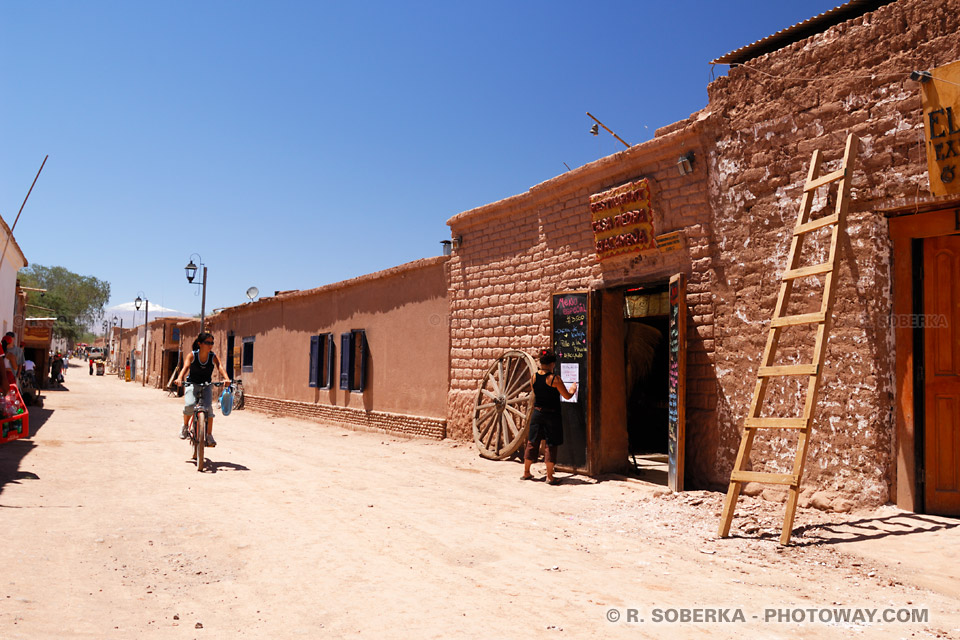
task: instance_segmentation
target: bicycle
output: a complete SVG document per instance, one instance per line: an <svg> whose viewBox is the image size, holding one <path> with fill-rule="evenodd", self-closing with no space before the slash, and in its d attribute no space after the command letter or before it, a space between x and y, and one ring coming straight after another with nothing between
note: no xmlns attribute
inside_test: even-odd
<svg viewBox="0 0 960 640"><path fill-rule="evenodd" d="M208 382L194 385L194 394L197 401L194 407L192 415L188 423L189 440L194 453L190 460L196 460L197 471L202 473L204 466L204 450L206 445L207 431L207 414L202 405L203 392L209 386L221 387L223 382Z"/></svg>
<svg viewBox="0 0 960 640"><path fill-rule="evenodd" d="M244 409L244 394L242 382L241 378L233 379L233 409Z"/></svg>

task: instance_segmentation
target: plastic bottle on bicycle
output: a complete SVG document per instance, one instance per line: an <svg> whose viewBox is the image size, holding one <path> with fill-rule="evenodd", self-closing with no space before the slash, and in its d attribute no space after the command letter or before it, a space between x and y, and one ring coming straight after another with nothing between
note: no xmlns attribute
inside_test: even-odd
<svg viewBox="0 0 960 640"><path fill-rule="evenodd" d="M214 370L218 371L223 379L224 385L231 385L231 378L212 349L214 344L214 337L208 332L201 332L193 343L191 352L186 356L182 370L174 384L181 385L185 382L184 391L185 406L183 412L183 424L179 438L184 439L189 437L189 424L195 405L199 402L207 416L207 431L206 446L215 447L217 442L213 437L212 431L214 418L212 408L212 386L206 383L211 383Z"/></svg>

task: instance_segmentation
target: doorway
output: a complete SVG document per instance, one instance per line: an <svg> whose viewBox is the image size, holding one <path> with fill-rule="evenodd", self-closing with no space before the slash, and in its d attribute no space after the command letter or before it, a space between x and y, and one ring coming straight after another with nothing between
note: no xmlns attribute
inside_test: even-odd
<svg viewBox="0 0 960 640"><path fill-rule="evenodd" d="M650 481L666 484L668 472L669 374L669 316L670 304L667 285L650 288L630 289L624 293L624 352L626 415L629 460L637 471Z"/></svg>
<svg viewBox="0 0 960 640"><path fill-rule="evenodd" d="M237 376L237 372L235 369L234 355L235 343L235 334L232 332L228 332L226 340L226 370L234 380Z"/></svg>

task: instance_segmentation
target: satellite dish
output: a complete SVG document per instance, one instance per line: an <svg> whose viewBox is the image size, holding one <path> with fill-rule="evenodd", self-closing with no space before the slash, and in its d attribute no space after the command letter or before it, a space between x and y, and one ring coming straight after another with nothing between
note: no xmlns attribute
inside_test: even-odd
<svg viewBox="0 0 960 640"><path fill-rule="evenodd" d="M259 289L254 286L251 287L246 290L246 295L251 301L256 298L259 294Z"/></svg>

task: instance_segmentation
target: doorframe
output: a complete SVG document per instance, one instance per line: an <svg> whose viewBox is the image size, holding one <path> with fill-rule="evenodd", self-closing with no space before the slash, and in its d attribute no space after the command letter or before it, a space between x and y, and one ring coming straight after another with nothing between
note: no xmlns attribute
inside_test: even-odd
<svg viewBox="0 0 960 640"><path fill-rule="evenodd" d="M922 266L918 269L916 259L922 260L923 238L960 234L960 208L951 207L935 211L890 218L888 224L893 247L892 263L893 273L893 313L896 362L895 367L895 433L894 452L896 459L893 494L898 508L919 513L925 512L924 494L923 351L923 328L911 326L918 323L899 321L923 312L922 306Z"/></svg>

